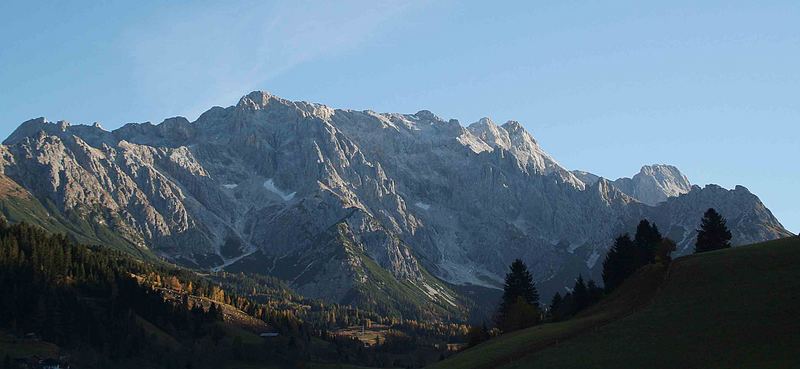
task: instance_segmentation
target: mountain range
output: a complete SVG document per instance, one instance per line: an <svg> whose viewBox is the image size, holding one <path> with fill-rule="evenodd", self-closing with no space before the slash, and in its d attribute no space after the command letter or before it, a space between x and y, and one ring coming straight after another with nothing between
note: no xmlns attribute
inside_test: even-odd
<svg viewBox="0 0 800 369"><path fill-rule="evenodd" d="M12 221L27 221L85 242L106 244L144 257L163 258L190 268L253 272L280 277L305 296L406 314L425 312L440 315L464 312L463 288L500 288L507 267L516 257L526 261L544 295L569 286L579 274L599 280L602 261L615 236L632 231L642 218L655 222L663 234L677 241L679 254L690 253L703 211L714 206L727 220L737 246L791 235L758 198L741 185L729 190L716 185L694 186L674 165L645 165L634 177L609 180L588 172L566 169L550 156L518 121L497 124L487 117L465 127L455 120L445 120L425 110L412 114L381 113L331 108L320 104L285 100L265 92L251 92L230 108L212 107L192 123L183 117L168 118L159 124L131 123L109 132L98 125L71 125L63 120L52 124L42 117L24 122L0 145L0 211Z"/></svg>

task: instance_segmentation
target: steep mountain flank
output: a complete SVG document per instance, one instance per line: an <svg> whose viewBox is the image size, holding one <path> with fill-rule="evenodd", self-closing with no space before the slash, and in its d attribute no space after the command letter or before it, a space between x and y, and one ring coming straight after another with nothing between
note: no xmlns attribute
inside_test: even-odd
<svg viewBox="0 0 800 369"><path fill-rule="evenodd" d="M0 146L3 189L11 198L35 200L63 225L76 219L111 232L137 251L156 254L192 267L235 270L243 269L281 276L308 296L369 305L380 295L388 295L395 311L408 304L439 312L459 310L456 296L444 283L498 287L509 261L521 256L529 265L545 292L561 288L579 273L594 274L614 235L631 230L642 217L651 218L687 251L703 210L714 206L729 220L737 244L778 238L789 234L755 196L740 187L730 191L713 186L693 188L674 166L646 166L635 177L611 182L587 172L570 172L555 161L520 123L511 121L499 126L486 117L466 128L454 120L444 120L425 110L410 115L334 109L318 104L285 100L263 92L254 92L242 97L236 106L211 108L193 122L177 116L157 125L132 123L110 132L101 127L51 123L42 118L25 122ZM100 241L97 231L68 231Z"/></svg>

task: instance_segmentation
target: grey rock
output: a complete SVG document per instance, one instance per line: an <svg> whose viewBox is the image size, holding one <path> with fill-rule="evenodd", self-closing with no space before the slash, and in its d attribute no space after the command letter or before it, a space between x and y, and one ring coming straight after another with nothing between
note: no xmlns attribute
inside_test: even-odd
<svg viewBox="0 0 800 369"><path fill-rule="evenodd" d="M248 265L263 273L279 275L310 296L345 302L368 284L387 286L396 282L415 287L419 295L442 307L458 303L444 282L499 287L508 264L515 258L524 258L545 293L564 287L579 273L597 278L602 259L616 234L633 230L640 218L648 217L679 243L681 252L688 252L703 210L713 206L729 219L736 245L790 235L756 197L741 186L729 191L715 186L693 187L676 168L664 165L645 166L635 177L609 181L587 172L569 171L547 154L521 124L511 121L499 126L486 117L465 128L456 120L445 121L425 109L413 115L334 109L320 104L290 101L262 92L254 92L242 97L236 106L211 108L192 123L179 116L156 125L132 123L110 132L96 126L53 124L41 118L25 122L3 142L0 171L40 199L63 211L77 211L96 222L102 222L135 243L174 261L198 267L236 269ZM372 262L390 275L392 280L377 279Z"/></svg>

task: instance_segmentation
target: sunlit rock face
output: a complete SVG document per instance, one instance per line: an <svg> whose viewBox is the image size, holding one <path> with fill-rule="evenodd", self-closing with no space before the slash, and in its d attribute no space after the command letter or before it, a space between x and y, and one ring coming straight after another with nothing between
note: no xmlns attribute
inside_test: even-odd
<svg viewBox="0 0 800 369"><path fill-rule="evenodd" d="M685 175L682 174L676 167L669 165L662 165L656 164L642 167L640 172L635 175L631 178L621 178L614 181L614 185L619 189L628 195L646 204L653 206L665 201L670 197L675 197L687 193L691 190L691 184Z"/></svg>
<svg viewBox="0 0 800 369"><path fill-rule="evenodd" d="M417 287L424 297L448 306L453 300L452 292L440 281L498 287L512 259L525 259L545 293L568 285L579 273L597 278L599 266L615 235L631 231L642 217L656 221L662 232L678 242L681 253L689 251L703 210L715 206L728 220L736 245L790 235L758 199L742 186L730 191L717 186L693 187L675 166L647 165L633 177L610 181L587 172L569 171L552 158L520 123L511 121L499 126L486 117L466 127L454 120L443 120L427 110L410 115L334 109L318 104L285 100L260 91L242 97L236 106L211 108L192 123L178 116L157 124L129 124L110 132L99 127L48 122L42 118L23 123L2 145L2 173L57 211L74 211L123 235L132 242L182 264L204 268L246 269L283 277L308 296L344 301L359 284L376 283L372 262L396 280Z"/></svg>

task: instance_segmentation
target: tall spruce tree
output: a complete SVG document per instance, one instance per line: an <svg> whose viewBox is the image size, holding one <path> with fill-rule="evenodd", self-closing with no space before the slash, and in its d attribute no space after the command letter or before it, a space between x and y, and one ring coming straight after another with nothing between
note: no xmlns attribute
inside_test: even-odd
<svg viewBox="0 0 800 369"><path fill-rule="evenodd" d="M531 314L528 306L538 312L539 296L532 277L527 267L520 259L517 259L511 264L509 273L506 276L503 297L496 318L498 326L505 331L509 331L521 328L519 322L522 321L526 324L532 320L527 317L523 319L519 317L520 314L527 315Z"/></svg>
<svg viewBox="0 0 800 369"><path fill-rule="evenodd" d="M695 247L695 253L698 253L732 247L730 242L732 235L727 227L725 219L713 208L709 208L704 214L700 228L697 235Z"/></svg>
<svg viewBox="0 0 800 369"><path fill-rule="evenodd" d="M504 288L503 301L503 305L510 305L517 301L517 297L522 297L526 303L533 305L538 305L539 301L539 296L532 277L526 265L520 259L516 259L510 266L510 271L506 276Z"/></svg>
<svg viewBox="0 0 800 369"><path fill-rule="evenodd" d="M637 260L637 253L635 245L628 233L616 238L614 245L607 254L603 264L603 280L605 289L609 292L617 287L628 277L635 271L635 264Z"/></svg>
<svg viewBox="0 0 800 369"><path fill-rule="evenodd" d="M573 288L573 292L575 307L575 313L584 309L589 306L590 300L588 290L583 278L582 279L582 275L579 275L578 279L577 279Z"/></svg>
<svg viewBox="0 0 800 369"><path fill-rule="evenodd" d="M637 264L636 268L654 262L655 256L655 251L658 245L663 239L655 223L651 224L648 220L644 219L638 224L634 240L637 250Z"/></svg>

